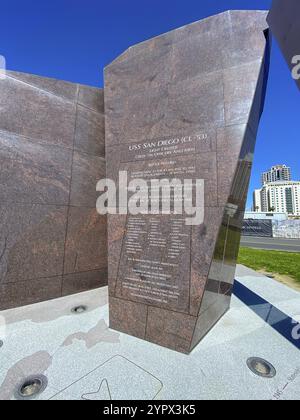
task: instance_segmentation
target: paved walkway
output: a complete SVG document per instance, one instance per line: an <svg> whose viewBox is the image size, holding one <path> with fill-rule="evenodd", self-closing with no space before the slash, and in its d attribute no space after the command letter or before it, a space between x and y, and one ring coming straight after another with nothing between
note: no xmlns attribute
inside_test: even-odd
<svg viewBox="0 0 300 420"><path fill-rule="evenodd" d="M231 309L189 356L183 355L108 329L107 288L0 313L0 338L5 343L0 349L0 399L14 399L16 386L28 375L43 374L48 378L48 388L37 398L63 400L102 399L106 400L173 399L187 400L192 399L300 399L300 329L295 320L300 319L300 294L284 286L239 265L235 292L239 297L233 296ZM265 358L275 366L278 375L272 379L261 379L248 370L246 362L252 356ZM87 305L88 311L80 315L72 315L71 308L80 304Z"/></svg>

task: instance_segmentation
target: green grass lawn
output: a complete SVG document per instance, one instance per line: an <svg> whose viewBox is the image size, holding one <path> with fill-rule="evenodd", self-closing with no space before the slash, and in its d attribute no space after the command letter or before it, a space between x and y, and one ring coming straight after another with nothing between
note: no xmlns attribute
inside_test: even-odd
<svg viewBox="0 0 300 420"><path fill-rule="evenodd" d="M264 270L270 273L276 273L282 275L286 275L293 278L300 283L300 253L293 253L277 251L262 250L246 248L240 248L239 258L238 263L244 265L257 271L260 270Z"/></svg>

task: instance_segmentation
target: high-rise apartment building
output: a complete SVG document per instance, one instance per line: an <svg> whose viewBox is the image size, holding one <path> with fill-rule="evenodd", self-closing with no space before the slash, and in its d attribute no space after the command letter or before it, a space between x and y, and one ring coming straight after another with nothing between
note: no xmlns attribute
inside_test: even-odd
<svg viewBox="0 0 300 420"><path fill-rule="evenodd" d="M264 185L267 183L281 181L291 181L291 168L286 166L287 165L275 165L277 166L273 166L269 171L263 172L262 177L262 185Z"/></svg>
<svg viewBox="0 0 300 420"><path fill-rule="evenodd" d="M294 181L275 181L277 182L266 183L260 190L256 190L254 194L254 210L258 211L267 212L271 211L281 213L286 213L290 216L300 216L300 182Z"/></svg>

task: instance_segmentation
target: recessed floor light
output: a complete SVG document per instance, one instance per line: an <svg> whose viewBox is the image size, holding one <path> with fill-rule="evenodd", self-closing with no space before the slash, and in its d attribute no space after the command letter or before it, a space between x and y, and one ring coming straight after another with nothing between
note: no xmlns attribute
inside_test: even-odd
<svg viewBox="0 0 300 420"><path fill-rule="evenodd" d="M47 387L48 383L48 381L46 377L42 375L37 375L28 377L17 387L16 392L16 398L20 400L27 399L32 399L43 392Z"/></svg>
<svg viewBox="0 0 300 420"><path fill-rule="evenodd" d="M249 369L256 375L265 378L273 378L275 377L277 373L275 368L272 364L265 360L260 358L254 358L256 357L248 359L247 364Z"/></svg>
<svg viewBox="0 0 300 420"><path fill-rule="evenodd" d="M77 314L78 314L78 315L83 313L87 311L87 306L84 305L80 305L75 307L71 310L72 313Z"/></svg>

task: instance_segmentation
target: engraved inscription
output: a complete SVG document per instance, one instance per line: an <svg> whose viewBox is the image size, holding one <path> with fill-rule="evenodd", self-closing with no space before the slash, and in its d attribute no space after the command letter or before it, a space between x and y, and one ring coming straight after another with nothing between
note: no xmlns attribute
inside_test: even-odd
<svg viewBox="0 0 300 420"><path fill-rule="evenodd" d="M124 299L160 307L180 312L189 313L190 288L191 228L185 224L185 217L176 214L171 207L171 214L128 216L123 243L116 287L116 296ZM119 169L128 173L128 180L141 179L148 181L165 178L171 180L176 178L182 180L186 179L195 180L203 175L212 181L216 176L214 163L215 149L215 130L182 137L169 139L160 139L122 146L121 163ZM154 189L149 199L149 206L156 202L160 203L160 211L163 205L159 191ZM201 168L202 173L198 174L196 162L196 155L203 156ZM182 201L182 194L177 197L174 190L174 202Z"/></svg>
<svg viewBox="0 0 300 420"><path fill-rule="evenodd" d="M130 300L157 305L184 312L188 311L189 301L189 288L190 234L190 227L186 226L183 216L156 216L128 216L126 236L124 237L123 250L119 272L119 279L117 287L117 295Z"/></svg>

